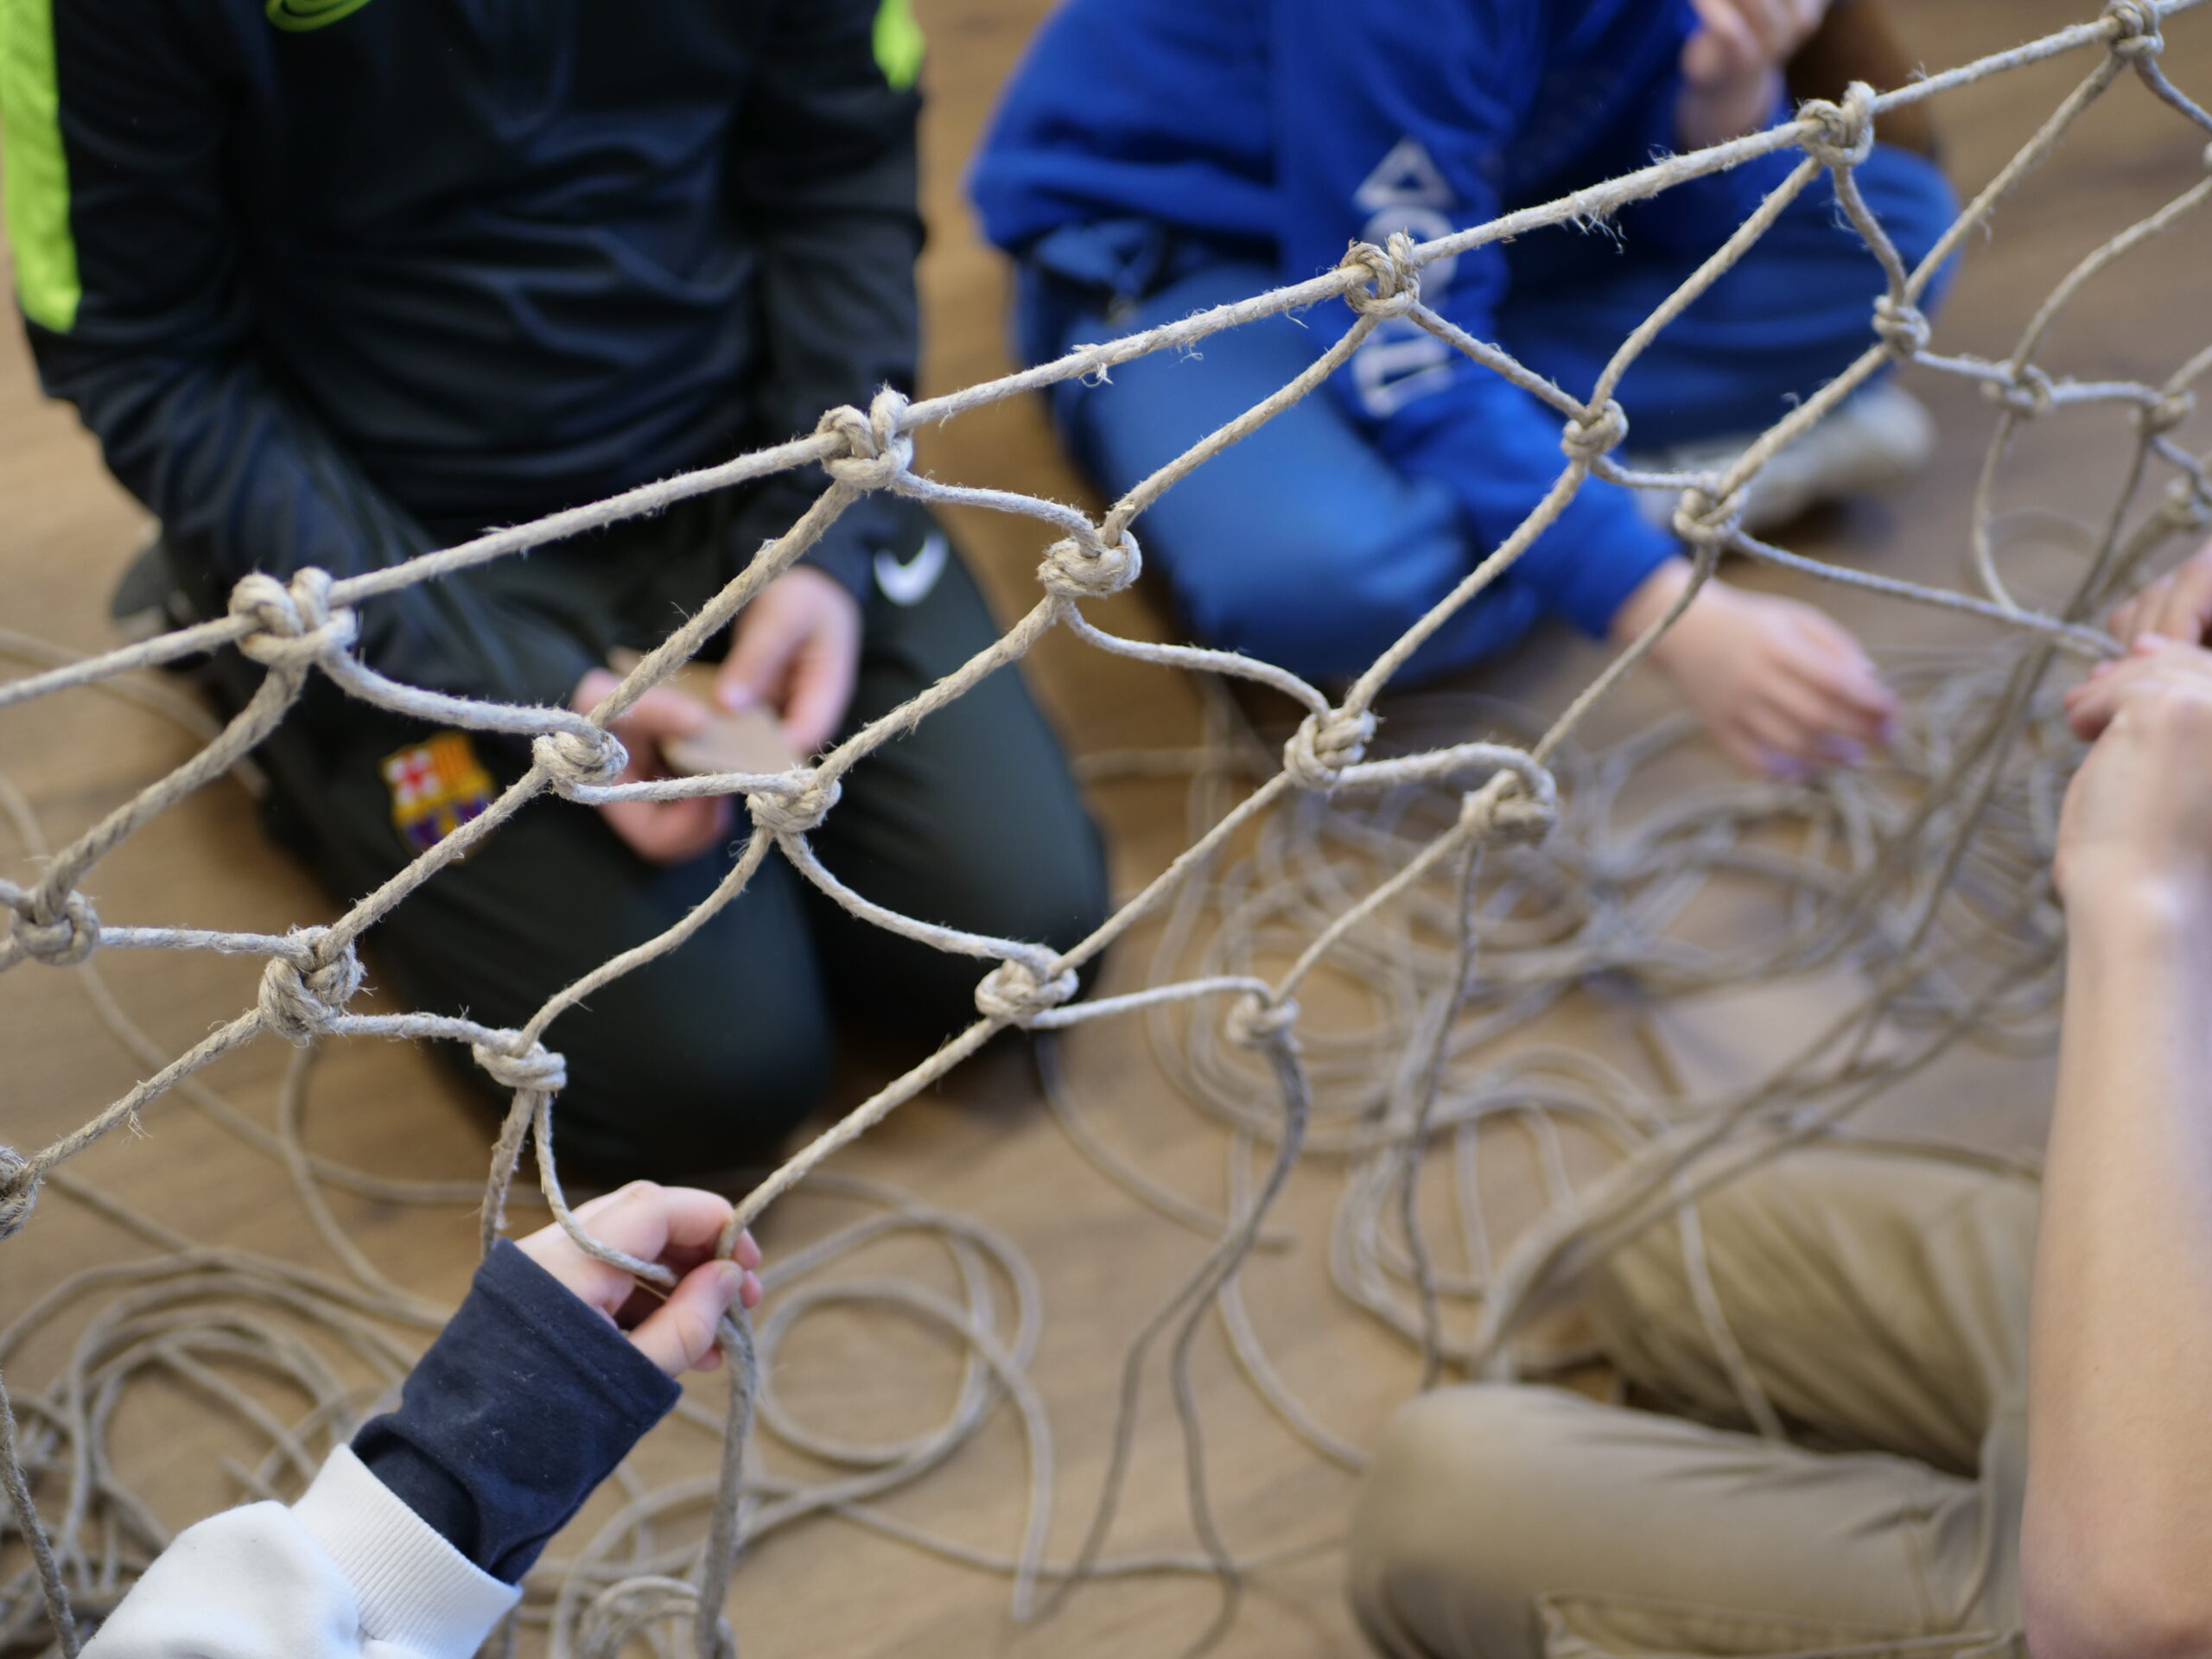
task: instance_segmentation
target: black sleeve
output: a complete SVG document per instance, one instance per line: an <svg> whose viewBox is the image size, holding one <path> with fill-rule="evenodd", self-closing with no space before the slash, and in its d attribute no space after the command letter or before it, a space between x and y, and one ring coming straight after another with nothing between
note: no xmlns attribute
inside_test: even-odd
<svg viewBox="0 0 2212 1659"><path fill-rule="evenodd" d="M917 200L916 125L920 100L909 84L912 65L877 60L878 0L784 0L766 33L756 81L737 130L732 175L739 209L758 237L760 333L766 372L754 400L760 429L775 440L811 431L825 410L846 404L864 409L882 385L912 391L918 349L913 265L923 239ZM872 498L846 514L810 557L864 598L874 550L894 547L891 505ZM794 520L829 481L818 467L771 481L781 519Z"/></svg>
<svg viewBox="0 0 2212 1659"><path fill-rule="evenodd" d="M199 607L219 611L237 579L257 569L281 576L311 564L340 576L394 563L431 547L427 532L371 480L257 355L246 248L225 188L222 156L235 119L236 80L225 67L220 22L193 0L118 0L116 4L53 6L52 113L41 122L35 100L9 99L6 143L53 149L58 197L46 207L46 233L74 264L75 292L22 289L29 334L45 390L75 404L117 478L158 518L179 576ZM564 702L590 658L583 648L531 619L495 608L464 581L442 580L371 601L360 612L362 657L392 677L435 689L535 702ZM10 213L11 228L41 209L35 200Z"/></svg>
<svg viewBox="0 0 2212 1659"><path fill-rule="evenodd" d="M680 1396L680 1389L600 1313L584 1304L511 1242L500 1240L478 1270L469 1294L404 1383L399 1408L365 1423L353 1440L354 1452L378 1478L480 1569L507 1583L518 1583L549 1541Z"/></svg>

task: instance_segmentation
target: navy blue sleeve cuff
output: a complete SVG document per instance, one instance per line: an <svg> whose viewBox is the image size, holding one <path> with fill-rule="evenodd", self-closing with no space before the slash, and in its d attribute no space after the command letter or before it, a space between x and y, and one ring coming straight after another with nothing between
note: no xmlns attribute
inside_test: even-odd
<svg viewBox="0 0 2212 1659"><path fill-rule="evenodd" d="M519 1582L549 1541L680 1397L681 1389L612 1325L508 1241L500 1240L476 1273L470 1294L404 1384L398 1410L371 1420L354 1437L353 1450L377 1478L482 1571L509 1583Z"/></svg>

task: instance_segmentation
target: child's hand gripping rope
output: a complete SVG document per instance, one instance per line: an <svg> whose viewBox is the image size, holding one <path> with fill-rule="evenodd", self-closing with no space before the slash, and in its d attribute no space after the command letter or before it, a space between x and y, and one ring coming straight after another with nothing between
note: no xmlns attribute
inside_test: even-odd
<svg viewBox="0 0 2212 1659"><path fill-rule="evenodd" d="M2111 612L2107 631L2121 642L2131 642L2149 634L2192 645L2205 644L2212 634L2212 542Z"/></svg>
<svg viewBox="0 0 2212 1659"><path fill-rule="evenodd" d="M713 1370L721 1361L714 1339L717 1323L735 1300L749 1309L758 1305L763 1290L754 1271L760 1265L761 1253L749 1233L741 1234L734 1261L715 1259L714 1247L733 1210L728 1200L704 1191L637 1181L579 1207L575 1217L593 1237L643 1260L658 1262L679 1274L679 1282L664 1299L639 1287L629 1274L587 1254L556 1224L518 1241L518 1247L556 1280L626 1333L633 1345L671 1377L690 1370Z"/></svg>

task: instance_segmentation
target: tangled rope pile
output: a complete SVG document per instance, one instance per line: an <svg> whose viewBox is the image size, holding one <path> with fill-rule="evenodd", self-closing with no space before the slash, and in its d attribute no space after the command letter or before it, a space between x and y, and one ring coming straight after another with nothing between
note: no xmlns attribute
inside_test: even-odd
<svg viewBox="0 0 2212 1659"><path fill-rule="evenodd" d="M1362 1454L1294 1396L1253 1335L1236 1278L1301 1156L1344 1160L1331 1266L1351 1299L1421 1346L1425 1369L1504 1376L1572 1357L1521 1340L1531 1316L1600 1252L1667 1217L1694 1237L1694 1196L1841 1121L1964 1037L2024 1050L2050 1039L2059 922L2044 874L2069 753L2044 687L2055 661L2117 649L2091 622L2173 538L2212 519L2212 474L2177 441L2212 346L2154 385L2057 378L2036 361L2054 321L2098 274L2212 199L2203 180L2079 263L2002 360L1938 353L1919 303L1935 275L2095 99L2127 76L2209 137L2212 119L2160 70L2163 22L2203 0L2117 0L2096 20L1893 92L1806 105L1796 121L1430 242L1355 246L1335 271L945 397L831 411L810 436L359 576L248 577L220 619L0 684L0 708L86 686L148 696L123 674L232 646L266 669L258 693L187 761L48 858L29 805L10 786L0 803L43 872L27 886L0 879L0 968L69 968L151 1074L80 1128L33 1152L0 1148L0 1241L22 1230L48 1186L99 1211L164 1254L78 1276L0 1333L0 1369L89 1284L117 1296L81 1335L63 1385L0 1412L0 1473L29 1564L0 1588L0 1649L46 1634L68 1656L96 1617L167 1536L111 1466L105 1436L119 1389L148 1370L183 1376L268 1438L269 1457L235 1472L251 1492L294 1485L408 1361L390 1326L435 1329L442 1313L383 1277L336 1225L323 1185L408 1202L454 1202L450 1185L388 1182L310 1155L298 1135L317 1042L366 1036L461 1043L512 1096L481 1198L485 1242L498 1234L526 1144L547 1205L582 1248L653 1284L668 1274L593 1240L568 1210L555 1157L563 1061L542 1039L552 1020L618 976L677 947L776 854L854 916L980 964L976 1023L839 1121L747 1198L723 1243L801 1183L866 1206L862 1217L775 1267L771 1283L794 1285L756 1333L741 1316L721 1328L732 1376L724 1412L683 1411L721 1446L715 1476L652 1489L626 1474L624 1510L584 1548L532 1578L553 1654L612 1657L636 1640L709 1658L735 1652L722 1604L743 1541L824 1511L1014 1579L1016 1616L1047 1611L1082 1580L1111 1573L1207 1572L1224 1590L1209 1641L1235 1616L1240 1562L1215 1527L1187 1363L1195 1333L1217 1316L1260 1394L1322 1455L1356 1467ZM1540 731L1497 709L1432 704L1395 731L1441 727L1435 741L1377 750L1376 700L1421 643L1511 566L1591 478L1669 493L1700 585L1725 552L2004 626L2016 643L1962 672L1924 676L1916 719L1885 772L1815 785L1741 785L1681 797L1628 823L1615 808L1631 776L1681 730L1586 759L1573 734L1681 612L1688 594ZM1084 608L1137 579L1136 519L1169 486L1325 382L1387 320L1414 323L1557 410L1565 464L1545 500L1462 583L1338 696L1245 656L1116 636ZM1302 711L1278 753L1219 701L1194 769L1192 843L1090 937L1065 953L937 926L880 907L837 881L809 844L852 766L1059 629L1113 654L1271 687ZM1053 1459L1048 1421L1027 1375L1042 1305L1020 1253L987 1227L823 1171L823 1162L1010 1026L1045 1033L1126 1014L1144 1018L1167 1075L1230 1130L1230 1207L1217 1215L1154 1185L1088 1126L1045 1054L1055 1109L1101 1167L1211 1245L1135 1342L1103 1497L1073 1559L1045 1560ZM974 660L809 765L626 785L611 722L705 645L855 501L874 490L1036 518L1050 528L1037 605ZM320 673L350 695L429 723L529 737L534 765L491 805L334 922L280 936L115 925L85 891L100 861L170 807L247 759ZM730 874L684 920L557 992L518 1030L443 1016L357 1013L360 938L407 895L547 791L578 803L741 795L753 828ZM584 715L466 700L393 683L352 655L359 602L715 489L818 462L833 481L798 524ZM1824 173L1886 279L1864 355L1720 471L1642 473L1618 459L1629 427L1614 394L1630 365ZM1091 518L1058 502L915 473L912 434L969 410L1332 300L1358 314L1341 340L1296 378ZM1973 517L1976 594L1942 590L1802 559L1743 531L1744 491L1763 467L1884 369L1904 362L1980 384L1995 412ZM1802 158L1744 226L1625 342L1584 396L1550 383L1422 303L1425 267L1540 226L1599 220L1682 181L1793 147ZM1497 1043L1575 989L1603 980L1655 995L1836 968L1865 988L1773 1076L1717 1103L1656 1095L1586 1055ZM345 1276L194 1244L101 1198L62 1166L174 1092L282 1159ZM1908 270L1854 182L1885 111L2075 51L2095 65L1917 267ZM954 1409L937 1430L888 1446L853 1446L804 1427L775 1396L755 1356L813 1307L884 1306L949 1334L969 1356ZM2047 614L2020 603L2000 571L2002 462L2022 426L2067 410L2132 411L2133 457L2066 601ZM1008 1402L1029 1448L1030 1521L1007 1557L954 1545L873 1505L943 1460ZM264 960L257 1002L178 1058L138 1033L99 976L100 951L210 950ZM1195 1555L1105 1559L1148 1357L1164 1344L1185 1439ZM1478 1196L1478 1129L1495 1119L1532 1135L1558 1201L1495 1260ZM1676 925L1716 874L1778 893L1779 931L1748 952L1700 949ZM880 1237L908 1231L938 1239L963 1288L957 1298L865 1277L797 1281ZM298 1047L273 1132L232 1108L197 1074L270 1033ZM1076 1002L1077 970L1139 925L1158 922L1145 988ZM1446 1149L1465 1262L1440 1268L1421 1217L1421 1166ZM748 1474L743 1455L753 1423L845 1473L810 1484ZM1353 1033L1303 1031L1298 1000L1330 978L1358 988L1373 1020ZM318 1403L287 1424L219 1370L244 1357ZM1577 1192L1560 1143L1566 1122L1593 1128L1619 1157ZM1778 1434L1776 1416L1738 1365L1747 1414ZM352 1354L335 1367L302 1328Z"/></svg>

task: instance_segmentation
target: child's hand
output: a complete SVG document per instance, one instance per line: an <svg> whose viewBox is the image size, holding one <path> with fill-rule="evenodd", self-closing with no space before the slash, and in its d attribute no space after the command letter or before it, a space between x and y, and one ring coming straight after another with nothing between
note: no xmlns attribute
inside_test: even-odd
<svg viewBox="0 0 2212 1659"><path fill-rule="evenodd" d="M2212 543L2113 610L2107 622L2108 631L2123 644L2130 644L2145 635L2154 635L2191 645L2204 645L2212 634Z"/></svg>
<svg viewBox="0 0 2212 1659"><path fill-rule="evenodd" d="M730 654L717 674L716 696L725 708L735 709L765 702L781 713L784 739L797 756L812 756L836 733L852 700L860 658L862 617L859 605L842 584L813 566L796 565L772 580L739 614Z"/></svg>
<svg viewBox="0 0 2212 1659"><path fill-rule="evenodd" d="M1828 0L1693 0L1700 25L1685 43L1681 62L1684 85L1677 117L1678 137L1685 150L1700 149L1757 130L1768 121L1782 93L1782 68L1818 28L1827 9Z"/></svg>
<svg viewBox="0 0 2212 1659"><path fill-rule="evenodd" d="M2066 692L2066 707L2074 731L2094 745L2069 786L2062 811L2055 876L2069 907L2087 901L2118 904L2133 896L2147 899L2177 914L2201 916L2212 899L2212 769L2203 763L2212 747L2212 655L2196 645L2148 637L2140 639L2126 659L2101 664L2087 681Z"/></svg>
<svg viewBox="0 0 2212 1659"><path fill-rule="evenodd" d="M701 855L729 836L734 809L728 796L710 796L664 801L621 800L603 804L598 809L610 827L644 860L662 864L683 863ZM659 685L646 690L610 728L624 743L631 759L616 784L653 781L669 775L658 749L662 739L692 736L704 725L709 712L703 703L675 686ZM587 671L572 694L571 709L586 715L620 683L619 676L604 668Z"/></svg>
<svg viewBox="0 0 2212 1659"><path fill-rule="evenodd" d="M518 1241L518 1247L566 1287L627 1333L632 1344L671 1377L691 1369L711 1370L721 1363L715 1327L734 1300L757 1306L762 1291L755 1273L761 1254L749 1233L741 1235L733 1261L714 1259L714 1246L732 1213L732 1204L712 1192L637 1181L585 1205L574 1213L591 1236L632 1255L665 1265L682 1276L665 1300L639 1287L629 1274L584 1253L556 1224Z"/></svg>
<svg viewBox="0 0 2212 1659"><path fill-rule="evenodd" d="M1751 594L1712 579L1651 652L1652 662L1667 672L1727 753L1748 770L1782 777L1802 777L1862 760L1868 747L1887 740L1897 702L1854 639L1817 609L1796 601ZM1676 560L1654 572L1623 605L1611 631L1623 642L1645 629L1673 603L1690 577L1687 562Z"/></svg>

